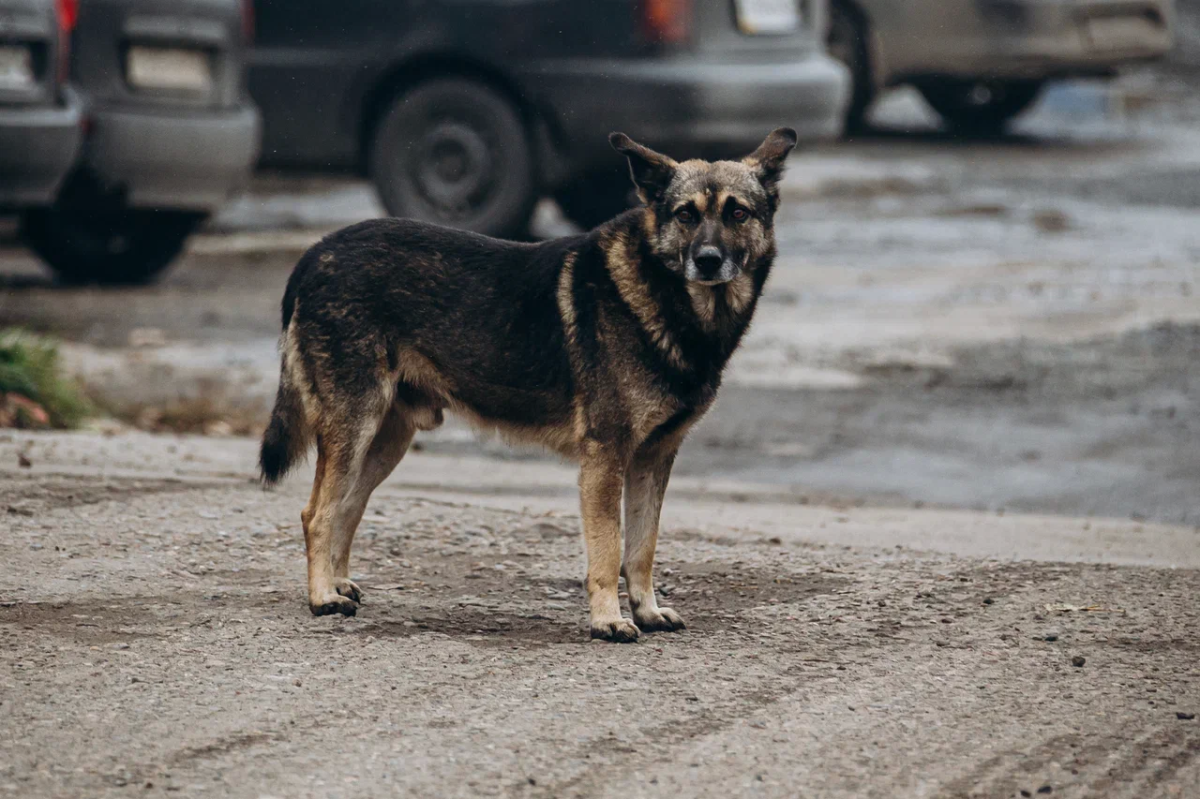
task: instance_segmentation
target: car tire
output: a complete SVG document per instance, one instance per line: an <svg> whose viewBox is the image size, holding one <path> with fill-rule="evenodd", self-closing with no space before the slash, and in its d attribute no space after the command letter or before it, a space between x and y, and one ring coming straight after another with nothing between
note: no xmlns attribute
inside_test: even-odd
<svg viewBox="0 0 1200 799"><path fill-rule="evenodd" d="M866 115L874 99L874 88L871 74L868 44L868 29L865 19L859 11L847 3L835 1L830 5L826 38L826 45L828 53L847 67L851 77L851 94L844 118L846 133L851 134L862 130L865 126Z"/></svg>
<svg viewBox="0 0 1200 799"><path fill-rule="evenodd" d="M931 107L939 114L950 129L962 134L987 136L1001 134L1009 123L1036 102L1045 82L1034 80L991 81L945 80L920 84L918 88Z"/></svg>
<svg viewBox="0 0 1200 799"><path fill-rule="evenodd" d="M71 206L28 211L22 218L22 237L31 248L56 274L60 281L73 284L131 285L149 283L159 276L182 252L190 235L205 218L204 214L178 211L126 210L107 212L100 209Z"/></svg>
<svg viewBox="0 0 1200 799"><path fill-rule="evenodd" d="M566 217L581 227L590 230L638 204L632 181L627 168L623 164L621 168L582 175L570 181L555 192L554 197Z"/></svg>
<svg viewBox="0 0 1200 799"><path fill-rule="evenodd" d="M395 98L375 127L368 151L368 171L387 213L499 237L522 237L527 229L537 197L533 159L526 128L520 113L509 100L485 85L464 78L435 79L411 88Z"/></svg>

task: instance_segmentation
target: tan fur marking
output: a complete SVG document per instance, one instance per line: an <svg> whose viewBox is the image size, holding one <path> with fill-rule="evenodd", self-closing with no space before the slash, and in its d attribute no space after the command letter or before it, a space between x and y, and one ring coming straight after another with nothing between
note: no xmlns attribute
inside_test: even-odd
<svg viewBox="0 0 1200 799"><path fill-rule="evenodd" d="M308 429L316 429L321 416L320 400L313 395L311 379L307 374L295 332L295 320L283 335L281 346L284 352L284 361L287 369L284 377L297 392Z"/></svg>
<svg viewBox="0 0 1200 799"><path fill-rule="evenodd" d="M569 421L557 425L527 426L498 421L483 417L467 406L458 402L452 402L449 407L454 414L483 434L495 434L511 443L542 446L565 457L573 458L578 456L581 424L576 413Z"/></svg>
<svg viewBox="0 0 1200 799"><path fill-rule="evenodd" d="M687 290L691 299L693 309L701 323L706 329L711 329L713 324L716 304L716 291L711 287L688 282Z"/></svg>
<svg viewBox="0 0 1200 799"><path fill-rule="evenodd" d="M631 257L629 243L624 234L618 231L612 238L610 244L606 247L608 268L620 295L653 341L676 368L685 368L682 352L664 323L657 305L646 291L645 284L637 273L637 265Z"/></svg>
<svg viewBox="0 0 1200 799"><path fill-rule="evenodd" d="M726 296L728 304L735 314L740 314L746 310L754 298L754 289L753 278L746 274L740 274L726 285Z"/></svg>
<svg viewBox="0 0 1200 799"><path fill-rule="evenodd" d="M404 347L397 351L396 358L398 364L396 377L404 382L421 389L448 403L454 390L434 364L417 350L409 347Z"/></svg>
<svg viewBox="0 0 1200 799"><path fill-rule="evenodd" d="M570 346L574 346L576 339L576 316L574 306L573 286L574 276L575 253L568 253L564 258L558 281L556 298L560 314L566 333L566 339Z"/></svg>
<svg viewBox="0 0 1200 799"><path fill-rule="evenodd" d="M723 211L730 199L733 199L735 202L744 207L750 207L752 203L735 192L727 190L724 190L718 193L717 207Z"/></svg>

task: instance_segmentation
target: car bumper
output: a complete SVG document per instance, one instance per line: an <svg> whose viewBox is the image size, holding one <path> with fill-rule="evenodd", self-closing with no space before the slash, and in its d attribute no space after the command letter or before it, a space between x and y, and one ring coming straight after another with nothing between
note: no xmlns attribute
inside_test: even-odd
<svg viewBox="0 0 1200 799"><path fill-rule="evenodd" d="M683 60L643 62L561 62L545 67L534 82L545 91L545 106L572 109L571 116L556 120L566 139L570 159L607 165L613 157L606 141L609 131L620 130L649 145L665 149L678 159L695 156L720 157L745 154L758 145L769 131L781 126L792 126L805 143L838 137L848 96L849 78L844 66L816 52L792 63L727 63L704 60Z"/></svg>
<svg viewBox="0 0 1200 799"><path fill-rule="evenodd" d="M77 95L69 91L64 91L64 104L56 107L0 107L0 209L19 209L52 204L63 180L75 162L82 138L82 118L81 103Z"/></svg>
<svg viewBox="0 0 1200 799"><path fill-rule="evenodd" d="M184 111L144 111L97 109L91 113L91 129L85 148L84 163L89 172L99 179L106 189L118 193L129 207L207 211L217 210L230 196L246 186L259 151L261 123L257 110L250 106L229 111L196 113Z"/></svg>
<svg viewBox="0 0 1200 799"><path fill-rule="evenodd" d="M890 74L884 82L896 82L920 76L1047 78L1107 73L1124 64L1158 58L1169 52L1173 42L1174 7L1170 0L1076 0L1069 2L1046 0L1015 0L997 4L990 15L983 4L956 4L951 8L941 0L922 0L921 7L928 6L927 14L917 12L906 18L905 31L876 31L877 45L883 52L882 62ZM939 30L936 37L918 36L918 31Z"/></svg>

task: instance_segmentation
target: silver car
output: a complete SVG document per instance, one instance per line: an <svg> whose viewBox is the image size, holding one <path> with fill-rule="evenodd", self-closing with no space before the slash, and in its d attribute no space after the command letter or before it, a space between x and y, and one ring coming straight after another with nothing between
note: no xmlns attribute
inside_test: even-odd
<svg viewBox="0 0 1200 799"><path fill-rule="evenodd" d="M178 256L194 228L248 180L259 151L260 119L245 90L244 55L252 30L251 0L82 0L57 0L71 21L69 85L82 96L84 109L83 142L74 165L49 205L25 209L21 226L26 243L66 282L131 283L151 281ZM27 158L43 146L27 136L12 149L16 159ZM61 81L68 76L65 59L57 71Z"/></svg>
<svg viewBox="0 0 1200 799"><path fill-rule="evenodd" d="M77 156L82 139L82 101L67 83L67 63L70 32L74 25L76 8L72 2L49 0L0 0L0 213L19 211L51 204Z"/></svg>
<svg viewBox="0 0 1200 799"><path fill-rule="evenodd" d="M950 128L965 132L995 133L1032 104L1047 80L1079 76L1108 76L1124 64L1161 57L1172 47L1173 0L832 0L827 46L852 72L854 84L847 120L850 129L860 126L873 100L884 88L906 84L915 86Z"/></svg>

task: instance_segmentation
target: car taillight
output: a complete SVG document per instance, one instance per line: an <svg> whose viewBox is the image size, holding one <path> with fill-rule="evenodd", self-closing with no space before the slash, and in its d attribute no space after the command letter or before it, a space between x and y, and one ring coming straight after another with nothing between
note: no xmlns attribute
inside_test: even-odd
<svg viewBox="0 0 1200 799"><path fill-rule="evenodd" d="M641 27L643 36L649 41L657 43L680 43L686 41L690 32L691 0L641 0Z"/></svg>
<svg viewBox="0 0 1200 799"><path fill-rule="evenodd" d="M255 32L255 21L253 0L241 0L243 40L248 45L253 43Z"/></svg>
<svg viewBox="0 0 1200 799"><path fill-rule="evenodd" d="M57 77L60 84L65 84L69 78L71 41L78 19L79 7L78 0L57 0L56 7L60 34L59 39L59 54L58 73Z"/></svg>

